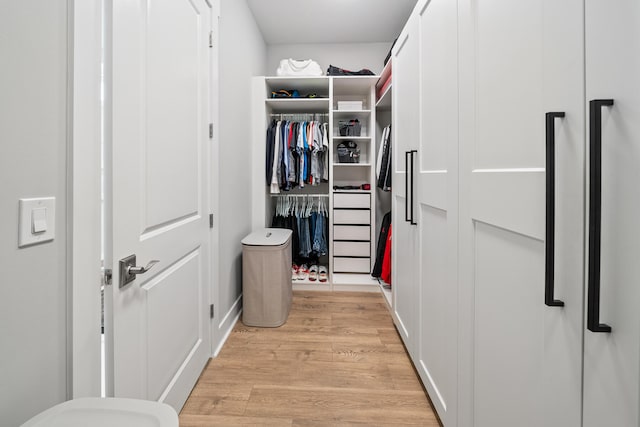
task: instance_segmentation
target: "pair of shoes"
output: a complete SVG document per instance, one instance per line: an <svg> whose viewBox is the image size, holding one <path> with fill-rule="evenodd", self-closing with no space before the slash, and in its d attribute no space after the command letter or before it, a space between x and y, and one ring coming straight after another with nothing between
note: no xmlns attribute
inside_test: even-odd
<svg viewBox="0 0 640 427"><path fill-rule="evenodd" d="M318 265L312 265L309 269L309 280L313 282L315 282L318 278Z"/></svg>
<svg viewBox="0 0 640 427"><path fill-rule="evenodd" d="M318 280L321 282L326 282L328 278L327 266L320 265L318 268Z"/></svg>
<svg viewBox="0 0 640 427"><path fill-rule="evenodd" d="M295 280L297 280L298 274L299 266L295 264L293 264L292 267L292 281Z"/></svg>

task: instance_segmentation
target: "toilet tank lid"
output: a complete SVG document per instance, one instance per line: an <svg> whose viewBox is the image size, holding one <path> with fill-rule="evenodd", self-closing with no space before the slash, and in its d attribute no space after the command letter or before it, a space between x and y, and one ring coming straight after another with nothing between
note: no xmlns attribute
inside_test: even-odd
<svg viewBox="0 0 640 427"><path fill-rule="evenodd" d="M287 229L273 228L266 228L264 229L259 229L254 231L243 239L241 244L249 246L279 246L284 244L288 241L292 234L292 231Z"/></svg>

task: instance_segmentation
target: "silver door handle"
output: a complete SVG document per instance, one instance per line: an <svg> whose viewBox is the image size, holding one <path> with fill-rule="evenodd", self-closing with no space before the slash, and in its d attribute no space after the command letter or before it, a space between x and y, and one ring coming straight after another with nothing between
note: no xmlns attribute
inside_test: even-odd
<svg viewBox="0 0 640 427"><path fill-rule="evenodd" d="M159 262L159 260L151 260L145 267L133 266L128 266L127 269L127 273L131 275L143 274L150 270L151 268Z"/></svg>
<svg viewBox="0 0 640 427"><path fill-rule="evenodd" d="M143 274L150 270L153 266L159 262L158 260L153 260L148 263L145 267L136 266L136 255L134 254L120 260L119 263L119 288L123 288L124 286L134 281L137 274Z"/></svg>

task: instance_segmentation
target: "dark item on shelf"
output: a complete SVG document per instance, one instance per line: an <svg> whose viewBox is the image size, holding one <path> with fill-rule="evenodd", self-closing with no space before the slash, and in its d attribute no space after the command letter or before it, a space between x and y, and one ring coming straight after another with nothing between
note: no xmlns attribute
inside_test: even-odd
<svg viewBox="0 0 640 427"><path fill-rule="evenodd" d="M334 190L369 190L371 185L366 183L358 186L354 185L347 185L343 186L335 185L333 187Z"/></svg>
<svg viewBox="0 0 640 427"><path fill-rule="evenodd" d="M386 66L386 65L390 59L392 54L393 47L394 47L397 41L397 37L393 42L389 51L384 61L384 66Z"/></svg>
<svg viewBox="0 0 640 427"><path fill-rule="evenodd" d="M345 141L340 143L337 147L338 159L339 163L359 163L360 157L360 151L355 142L351 141Z"/></svg>
<svg viewBox="0 0 640 427"><path fill-rule="evenodd" d="M358 119L353 119L349 121L339 121L339 130L340 136L361 136L361 125Z"/></svg>
<svg viewBox="0 0 640 427"><path fill-rule="evenodd" d="M353 71L344 69L330 65L327 71L327 76L350 76L375 75L371 70L367 69L362 69L358 71Z"/></svg>

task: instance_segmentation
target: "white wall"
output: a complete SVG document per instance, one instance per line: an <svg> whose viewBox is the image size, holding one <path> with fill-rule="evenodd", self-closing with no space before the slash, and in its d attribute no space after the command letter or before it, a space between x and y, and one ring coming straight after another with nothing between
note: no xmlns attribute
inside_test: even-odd
<svg viewBox="0 0 640 427"><path fill-rule="evenodd" d="M330 65L354 71L367 68L377 74L381 72L384 64L384 60L390 49L392 42L387 43L317 44L286 44L268 46L267 65L266 75L275 76L280 60L289 58L298 59L312 59L319 63L324 73Z"/></svg>
<svg viewBox="0 0 640 427"><path fill-rule="evenodd" d="M0 55L3 59L0 83L0 215L0 360L0 426L17 426L37 413L67 399L67 342L66 235L67 77L67 0L41 0L26 2L2 2L0 9ZM55 241L21 249L17 247L18 223L18 198L56 196L56 237Z"/></svg>
<svg viewBox="0 0 640 427"><path fill-rule="evenodd" d="M219 243L218 276L219 292L216 313L218 324L223 334L239 306L235 306L242 291L241 239L251 232L251 182L250 157L251 129L250 122L251 100L251 76L265 74L266 55L267 47L245 0L222 0L220 4L220 88L219 141L214 141L219 147L219 167L218 176L219 198L217 202L216 225L219 229Z"/></svg>

